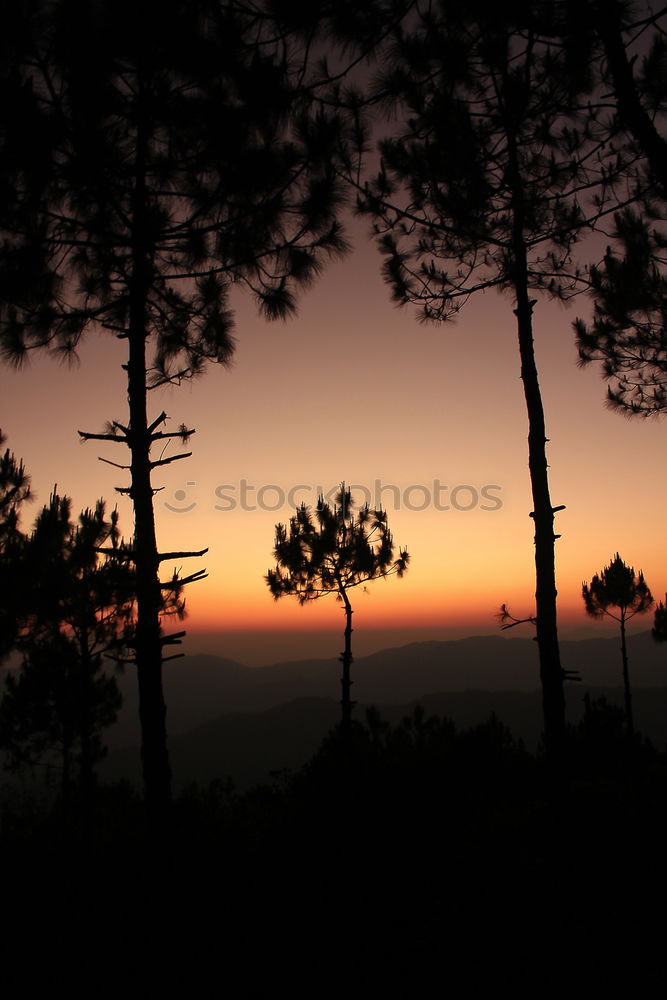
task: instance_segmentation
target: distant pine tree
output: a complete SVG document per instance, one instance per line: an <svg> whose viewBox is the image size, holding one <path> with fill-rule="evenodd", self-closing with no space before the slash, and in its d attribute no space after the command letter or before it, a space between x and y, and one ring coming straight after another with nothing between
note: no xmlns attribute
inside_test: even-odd
<svg viewBox="0 0 667 1000"><path fill-rule="evenodd" d="M612 561L598 574L594 575L590 583L582 585L582 594L587 613L593 618L600 618L607 615L620 623L622 664L626 721L629 734L633 735L634 727L626 641L626 623L637 614L643 614L653 605L654 600L641 572L636 576L633 567L625 565L618 552ZM614 614L609 608L618 608L618 614Z"/></svg>
<svg viewBox="0 0 667 1000"><path fill-rule="evenodd" d="M661 600L656 607L654 618L654 625L652 631L653 638L658 642L667 642L667 593L664 604Z"/></svg>
<svg viewBox="0 0 667 1000"><path fill-rule="evenodd" d="M352 629L353 611L348 592L355 587L392 575L404 576L409 560L408 549L399 549L399 556L395 559L393 539L388 527L386 511L363 506L354 514L355 504L350 491L343 484L332 507L320 496L313 517L304 503L298 509L288 525L277 524L274 552L277 564L274 570L269 570L265 579L275 600L287 595L295 596L301 604L334 593L338 601L343 602L346 619L344 650L341 654L342 669L341 688L342 727L345 732L350 730L353 704L351 699Z"/></svg>

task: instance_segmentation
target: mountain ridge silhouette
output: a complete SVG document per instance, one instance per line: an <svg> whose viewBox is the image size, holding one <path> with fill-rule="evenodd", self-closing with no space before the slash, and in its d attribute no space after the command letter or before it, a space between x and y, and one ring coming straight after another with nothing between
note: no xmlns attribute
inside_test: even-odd
<svg viewBox="0 0 667 1000"><path fill-rule="evenodd" d="M525 637L473 636L465 639L427 640L381 650L353 661L353 699L364 704L407 704L428 694L470 691L503 692L535 692L540 688L536 642ZM261 712L303 697L330 698L336 703L340 697L340 664L336 657L279 661L260 667L249 667L233 660L201 652L165 663L164 678L168 731L171 738L222 715L238 712ZM612 637L561 641L562 666L565 670L578 672L587 687L614 688L621 684L621 666L618 640ZM664 648L654 642L649 631L628 638L631 681L633 688L667 686L667 659ZM138 743L136 678L130 669L120 679L124 702L118 723L105 734L109 745L115 747Z"/></svg>

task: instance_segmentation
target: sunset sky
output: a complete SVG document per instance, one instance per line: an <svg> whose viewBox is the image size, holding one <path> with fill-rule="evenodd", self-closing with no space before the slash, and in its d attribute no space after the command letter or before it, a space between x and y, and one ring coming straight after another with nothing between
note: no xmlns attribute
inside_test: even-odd
<svg viewBox="0 0 667 1000"><path fill-rule="evenodd" d="M182 422L195 429L192 458L166 467L155 476L158 540L162 550L210 548L204 560L182 564L188 572L205 565L209 578L188 589L187 652L208 648L253 664L313 652L325 656L338 652L329 638L344 622L332 596L304 608L288 597L275 604L262 577L272 564L274 526L294 512L286 503L291 487L295 502L315 503L318 485L328 491L340 482L367 487L372 500L378 483L396 543L409 548L412 560L406 578L375 582L353 600L358 653L403 641L496 632L495 612L503 601L520 617L534 610L534 572L530 491L527 464L527 425L511 299L492 292L471 299L455 323L421 326L411 308L394 308L379 272L380 258L367 235L366 223L351 219L347 229L355 251L327 267L320 281L302 298L297 319L270 324L260 318L248 298L235 301L237 349L232 369L210 367L199 380L152 394L152 415L166 410L173 430ZM667 590L665 421L628 420L606 409L599 366L578 369L571 321L591 310L583 296L566 308L540 299L534 313L536 348L547 422L552 500L568 508L557 516L557 568L562 635L609 634L605 627L584 618L580 584L604 567L616 551L643 573L657 599ZM31 475L36 502L25 508L23 526L28 526L56 483L78 510L101 497L118 506L125 535L133 531L129 501L113 492L129 475L97 460L127 461L122 446L78 442L77 430L100 431L107 419L125 420L124 345L107 334L88 334L77 367L65 367L43 354L17 372L4 367L0 426ZM439 503L464 509L436 510L432 502L435 480L440 484ZM241 509L242 482L246 483L246 509ZM638 624L650 628L650 614Z"/></svg>

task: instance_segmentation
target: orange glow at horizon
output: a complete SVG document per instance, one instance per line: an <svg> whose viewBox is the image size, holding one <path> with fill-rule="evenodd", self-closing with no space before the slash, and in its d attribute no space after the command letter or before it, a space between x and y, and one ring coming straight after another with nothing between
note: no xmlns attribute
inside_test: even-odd
<svg viewBox="0 0 667 1000"><path fill-rule="evenodd" d="M270 325L256 316L249 301L237 302L237 352L231 371L211 366L200 380L150 394L151 416L166 410L172 429L183 421L197 431L191 440L192 458L157 470L155 504L159 546L163 551L210 549L203 560L177 560L184 574L205 566L210 576L186 589L188 632L342 628L342 611L331 595L301 608L293 597L274 602L262 577L272 564L275 524L294 512L288 501L316 503L318 487L328 491L341 481L381 493L396 545L407 546L412 558L406 577L375 581L354 593L355 629L423 628L425 639L431 629L469 625L469 632L498 629L494 616L503 602L520 618L534 612L534 556L527 458L527 426L511 300L491 293L471 299L456 323L421 327L410 309L393 309L379 273L379 259L356 222L357 252L329 267L290 323ZM643 574L657 600L667 591L667 546L662 528L667 479L664 421L626 420L604 408L604 386L596 366L578 370L571 322L591 309L583 298L568 310L540 299L534 311L536 350L546 413L552 502L567 507L556 516L560 624L598 627L584 615L580 584L605 566L616 552ZM78 368L62 368L45 356L16 372L4 367L0 427L31 475L37 502L25 509L22 525L27 528L55 485L73 498L74 513L102 496L119 507L124 534L132 534L131 504L113 490L127 482L128 474L96 460L98 456L124 464L123 446L78 442L76 430L99 431L108 419L125 420L124 345L111 337L91 334L81 348ZM501 504L484 503L485 487ZM651 614L640 621L650 628Z"/></svg>

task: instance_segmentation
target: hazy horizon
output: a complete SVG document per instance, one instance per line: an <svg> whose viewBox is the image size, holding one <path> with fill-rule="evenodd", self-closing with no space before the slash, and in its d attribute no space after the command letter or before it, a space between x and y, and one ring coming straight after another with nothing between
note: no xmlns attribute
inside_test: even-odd
<svg viewBox="0 0 667 1000"><path fill-rule="evenodd" d="M322 659L337 658L342 648L343 636L342 628L226 630L196 631L188 633L180 650L187 655L208 654L230 659L251 667L264 666L278 662L296 659ZM482 636L495 636L511 639L532 639L535 630L529 625L521 626L502 632L496 624L480 625L468 625L457 627L409 627L356 629L353 635L353 651L356 658L417 642L456 640ZM558 633L562 640L577 640L601 638L614 639L618 634L618 626L613 621L595 623L574 623L562 625ZM632 623L628 630L629 636L648 631L652 623L648 617Z"/></svg>

